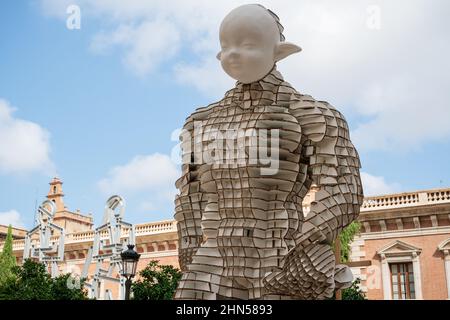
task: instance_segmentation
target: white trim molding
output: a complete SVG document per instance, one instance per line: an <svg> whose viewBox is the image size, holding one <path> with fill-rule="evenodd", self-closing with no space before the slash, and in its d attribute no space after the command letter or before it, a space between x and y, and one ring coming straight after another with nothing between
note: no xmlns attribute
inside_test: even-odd
<svg viewBox="0 0 450 320"><path fill-rule="evenodd" d="M392 300L391 283L391 275L389 263L408 262L412 262L413 266L415 293L416 299L420 300L423 299L421 281L421 272L419 256L421 252L421 249L399 240L396 240L378 250L377 253L381 258L381 271L384 300Z"/></svg>
<svg viewBox="0 0 450 320"><path fill-rule="evenodd" d="M406 229L400 230L395 230L383 232L382 231L369 233L362 233L361 238L365 240L371 240L391 238L408 237L424 236L428 235L445 234L450 234L450 226L440 226L434 228L432 227L428 228L424 228L417 230Z"/></svg>
<svg viewBox="0 0 450 320"><path fill-rule="evenodd" d="M440 250L444 255L445 274L446 276L447 294L447 298L450 299L450 238L446 240L445 240L438 245L438 250Z"/></svg>
<svg viewBox="0 0 450 320"><path fill-rule="evenodd" d="M151 252L146 252L141 254L141 258L156 258L163 257L178 256L178 250L176 249L174 250L170 250Z"/></svg>

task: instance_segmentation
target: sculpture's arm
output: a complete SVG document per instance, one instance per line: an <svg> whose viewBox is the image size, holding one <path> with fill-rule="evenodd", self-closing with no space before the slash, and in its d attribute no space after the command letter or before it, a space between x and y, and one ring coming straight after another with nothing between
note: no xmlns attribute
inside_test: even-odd
<svg viewBox="0 0 450 320"><path fill-rule="evenodd" d="M191 261L192 256L200 245L202 241L202 231L201 227L202 209L203 205L202 200L202 194L199 190L199 181L195 180L196 170L195 166L190 168L190 164L185 164L183 167L183 176L178 180L176 185L180 192L176 197L175 202L175 220L177 221L177 225L179 241L179 256L180 268L183 272Z"/></svg>
<svg viewBox="0 0 450 320"><path fill-rule="evenodd" d="M325 242L331 244L342 230L344 228L357 218L363 199L363 193L360 176L360 161L356 150L350 140L348 126L343 116L331 106L324 102L318 102L311 98L301 102L296 112L304 135L303 150L303 156L309 163L308 176L320 189L315 195L315 199L311 204L311 209L304 221L301 232L295 240L296 244L303 247L313 242Z"/></svg>
<svg viewBox="0 0 450 320"><path fill-rule="evenodd" d="M181 135L182 143L181 145L183 162L182 167L182 176L177 180L176 185L179 192L175 200L175 213L174 217L177 222L177 226L179 241L179 258L180 268L182 271L186 270L186 266L190 263L194 254L202 242L202 233L201 224L202 214L205 204L205 199L204 195L200 190L200 182L198 178L198 170L200 166L193 163L193 143L192 130L186 130L186 126Z"/></svg>

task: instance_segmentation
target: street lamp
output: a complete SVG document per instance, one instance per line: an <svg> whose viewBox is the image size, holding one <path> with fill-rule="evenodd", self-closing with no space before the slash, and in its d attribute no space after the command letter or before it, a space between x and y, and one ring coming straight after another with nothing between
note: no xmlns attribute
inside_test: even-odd
<svg viewBox="0 0 450 320"><path fill-rule="evenodd" d="M137 265L140 255L134 249L134 245L127 245L128 249L121 253L122 264L123 266L122 270L122 274L126 279L125 285L126 289L125 296L125 300L130 300L130 293L132 281L131 279L135 276L136 272Z"/></svg>

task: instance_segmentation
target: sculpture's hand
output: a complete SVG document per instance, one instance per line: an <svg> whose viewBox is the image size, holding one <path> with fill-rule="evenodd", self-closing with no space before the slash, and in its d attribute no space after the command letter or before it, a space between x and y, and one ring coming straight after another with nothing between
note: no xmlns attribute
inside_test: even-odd
<svg viewBox="0 0 450 320"><path fill-rule="evenodd" d="M181 248L178 250L179 258L180 270L184 271L187 270L187 266L192 262L192 257L197 249L198 248Z"/></svg>
<svg viewBox="0 0 450 320"><path fill-rule="evenodd" d="M275 271L267 275L263 280L264 287L271 293L285 295L294 295L301 299L323 299L331 297L334 291L335 285L333 277L335 273L335 258L334 253L330 245L311 242L304 240L300 245L292 249L283 259L283 268L279 271ZM322 235L319 229L310 235ZM319 241L320 237L317 237L315 241Z"/></svg>
<svg viewBox="0 0 450 320"><path fill-rule="evenodd" d="M317 226L317 221L320 221L320 219L309 218L310 217L317 214L311 212L307 215L309 216L308 219L302 223L301 232L299 232L295 238L296 247L303 249L313 243L316 243L332 245L332 244L335 239L335 232L332 231L329 225L325 222Z"/></svg>

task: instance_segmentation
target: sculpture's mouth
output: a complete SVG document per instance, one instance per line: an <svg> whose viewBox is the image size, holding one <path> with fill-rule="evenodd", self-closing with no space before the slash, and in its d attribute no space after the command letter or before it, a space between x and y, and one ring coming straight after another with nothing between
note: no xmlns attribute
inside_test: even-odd
<svg viewBox="0 0 450 320"><path fill-rule="evenodd" d="M233 62L229 64L229 67L235 69L241 68L242 64L238 62Z"/></svg>

